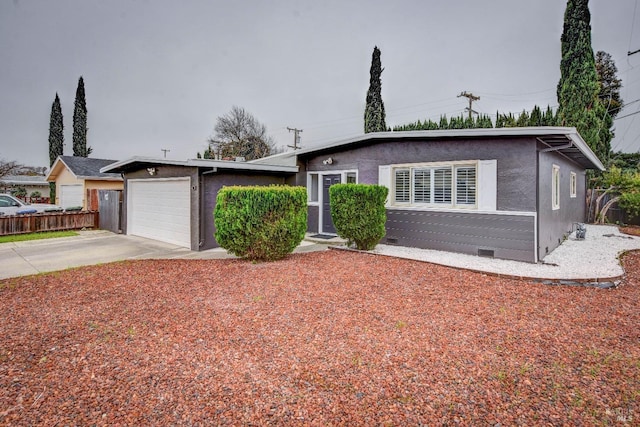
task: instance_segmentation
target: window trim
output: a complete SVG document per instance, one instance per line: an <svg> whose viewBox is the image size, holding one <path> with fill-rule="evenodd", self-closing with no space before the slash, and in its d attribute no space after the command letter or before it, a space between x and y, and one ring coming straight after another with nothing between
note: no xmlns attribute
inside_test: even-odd
<svg viewBox="0 0 640 427"><path fill-rule="evenodd" d="M553 163L552 168L551 191L551 204L552 210L560 210L560 183L561 179L560 170L560 166Z"/></svg>
<svg viewBox="0 0 640 427"><path fill-rule="evenodd" d="M570 198L576 198L577 196L577 174L571 170L570 175Z"/></svg>
<svg viewBox="0 0 640 427"><path fill-rule="evenodd" d="M479 160L467 160L465 161L431 162L403 164L396 164L390 165L391 169L391 179L390 206L403 207L413 207L443 209L468 210L477 210L479 201ZM458 197L457 193L458 183L458 170L464 168L470 168L471 166L475 171L475 178L474 189L474 204L458 203ZM425 169L430 171L428 182L430 202L415 202L415 181L416 171ZM436 183L434 178L435 172L439 169L449 169L450 172L448 186L449 191L444 193L448 200L447 204L434 202L436 195ZM397 177L396 171L408 171L409 183L409 197L408 201L396 201Z"/></svg>
<svg viewBox="0 0 640 427"><path fill-rule="evenodd" d="M347 183L348 176L355 174L356 183L359 183L359 173L357 169L349 169L345 170L339 170L333 171L329 170L319 171L307 171L307 178L306 186L307 192L307 206L320 206L322 203L322 180L324 175L334 175L341 174L341 183ZM314 202L312 195L312 177L313 175L317 176L318 181L316 199Z"/></svg>

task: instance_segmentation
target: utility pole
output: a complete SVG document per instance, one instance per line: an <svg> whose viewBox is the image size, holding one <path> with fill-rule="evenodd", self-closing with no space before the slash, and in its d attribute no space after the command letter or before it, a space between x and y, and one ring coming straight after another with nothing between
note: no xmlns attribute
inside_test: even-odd
<svg viewBox="0 0 640 427"><path fill-rule="evenodd" d="M300 135L298 135L304 131L302 129L292 128L287 127L287 128L289 132L293 131L294 133L294 145L288 145L288 147L295 149L293 150L299 149L301 148L299 144L300 144Z"/></svg>
<svg viewBox="0 0 640 427"><path fill-rule="evenodd" d="M166 158L166 156L167 152L171 152L170 151L169 149L161 149L162 152L163 150L164 158Z"/></svg>
<svg viewBox="0 0 640 427"><path fill-rule="evenodd" d="M472 109L472 105L473 101L477 101L480 100L480 96L475 96L471 93L469 93L465 91L463 91L456 97L464 97L468 98L469 105L470 106L464 109L468 111L470 120L472 118L472 114L478 114L478 112L477 112Z"/></svg>

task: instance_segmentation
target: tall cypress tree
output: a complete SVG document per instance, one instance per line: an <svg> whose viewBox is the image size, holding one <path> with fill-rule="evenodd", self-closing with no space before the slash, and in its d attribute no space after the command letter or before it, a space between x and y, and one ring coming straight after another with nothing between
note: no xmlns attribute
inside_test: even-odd
<svg viewBox="0 0 640 427"><path fill-rule="evenodd" d="M562 57L560 65L561 76L557 89L557 94L559 105L557 113L558 124L564 126L574 126L601 161L606 162L609 156L611 135L606 122L607 112L599 100L599 86L591 40L590 12L588 6L588 0L568 0L565 12L563 32L561 39L561 47Z"/></svg>
<svg viewBox="0 0 640 427"><path fill-rule="evenodd" d="M383 70L380 57L381 53L379 49L375 46L373 51L370 72L370 85L366 97L366 103L364 115L364 133L387 131L386 119L384 106L381 95L381 74Z"/></svg>
<svg viewBox="0 0 640 427"><path fill-rule="evenodd" d="M73 156L87 157L92 153L92 148L87 146L87 112L83 77L81 76L78 82L74 107L73 122Z"/></svg>
<svg viewBox="0 0 640 427"><path fill-rule="evenodd" d="M64 142L64 133L63 116L60 102L58 94L56 93L55 99L52 104L50 118L49 139L48 137L49 145L49 150L50 168L57 158L63 154ZM55 204L56 192L56 185L54 181L49 184L50 188L50 200Z"/></svg>

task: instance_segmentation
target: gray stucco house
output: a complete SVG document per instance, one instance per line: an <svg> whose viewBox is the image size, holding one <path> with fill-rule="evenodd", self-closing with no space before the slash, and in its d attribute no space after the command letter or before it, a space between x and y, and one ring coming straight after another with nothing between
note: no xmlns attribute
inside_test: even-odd
<svg viewBox="0 0 640 427"><path fill-rule="evenodd" d="M294 153L299 169L295 184L306 186L308 191L308 232L335 234L330 214L328 190L332 184L352 182L383 185L388 187L386 234L381 243L429 249L433 249L530 262L537 262L559 245L572 230L574 223L585 221L586 169L605 170L602 164L574 128L554 127L531 127L527 128L505 128L371 133L320 147L303 149Z"/></svg>
<svg viewBox="0 0 640 427"><path fill-rule="evenodd" d="M328 190L332 184L349 182L386 185L388 189L386 234L382 243L479 255L530 262L537 262L559 245L572 230L575 223L585 221L586 170L604 170L603 166L574 128L554 127L513 128L371 133L321 146L284 153L249 162L222 161L198 159L182 161L136 157L109 165L100 171L123 174L125 185L123 228L126 233L159 240L198 250L216 247L213 213L218 190L226 185L259 185L282 184L306 186L308 195L308 233L336 234L330 213Z"/></svg>
<svg viewBox="0 0 640 427"><path fill-rule="evenodd" d="M264 185L289 183L295 180L297 166L253 164L248 162L243 162L196 159L183 161L137 157L133 157L102 168L101 172L120 173L124 177L123 228L125 233L167 242L188 248L195 251L219 247L214 237L215 230L213 216L217 194L223 186L238 185Z"/></svg>

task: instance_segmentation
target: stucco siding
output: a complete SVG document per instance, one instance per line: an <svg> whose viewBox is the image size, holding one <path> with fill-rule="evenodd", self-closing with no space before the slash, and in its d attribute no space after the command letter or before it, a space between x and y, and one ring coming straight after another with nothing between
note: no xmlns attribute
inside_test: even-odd
<svg viewBox="0 0 640 427"><path fill-rule="evenodd" d="M488 138L484 139L435 140L427 141L413 140L380 142L342 151L328 151L319 155L304 158L307 172L322 172L334 170L358 170L358 183L378 184L378 166L383 165L428 162L441 162L465 160L497 160L497 209L508 211L536 211L536 187L535 182L537 173L535 161L536 151L536 143L534 138L520 138L508 141ZM332 165L323 164L323 160L332 157Z"/></svg>
<svg viewBox="0 0 640 427"><path fill-rule="evenodd" d="M535 215L520 215L490 214L467 212L447 212L408 210L387 209L386 235L382 242L386 243L418 248L450 251L475 255L486 255L498 258L511 259L529 262L535 262L534 248L535 244Z"/></svg>
<svg viewBox="0 0 640 427"><path fill-rule="evenodd" d="M539 232L538 255L540 260L556 248L571 232L575 222L584 222L586 218L586 172L578 165L568 160L555 152L539 152L539 186L538 190L539 200ZM560 174L559 209L552 209L552 172L554 164L559 167ZM576 197L570 197L571 172L576 173Z"/></svg>

